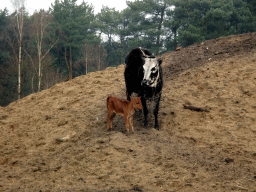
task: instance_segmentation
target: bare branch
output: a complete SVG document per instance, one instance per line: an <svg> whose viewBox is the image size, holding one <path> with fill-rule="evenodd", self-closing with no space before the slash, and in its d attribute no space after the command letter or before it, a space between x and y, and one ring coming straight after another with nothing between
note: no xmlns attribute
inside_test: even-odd
<svg viewBox="0 0 256 192"><path fill-rule="evenodd" d="M47 51L45 54L41 59L42 60L49 52L58 41L60 39L58 38L51 46Z"/></svg>

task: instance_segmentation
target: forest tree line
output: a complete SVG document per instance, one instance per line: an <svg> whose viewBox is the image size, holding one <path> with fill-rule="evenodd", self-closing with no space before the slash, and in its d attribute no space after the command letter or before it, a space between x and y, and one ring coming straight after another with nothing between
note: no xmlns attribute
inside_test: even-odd
<svg viewBox="0 0 256 192"><path fill-rule="evenodd" d="M228 35L254 32L256 28L256 0L143 0L127 1L127 8L121 11L106 6L102 7L101 12L94 14L93 6L84 1L79 5L76 0L56 0L48 10L41 10L29 15L24 6L24 0L14 0L15 12L9 13L8 9L0 10L0 105L5 106L14 101L28 95L48 88L60 82L68 80L81 75L85 75L89 72L104 69L109 66L116 66L124 62L126 54L133 48L139 46L149 49L156 55L175 50L179 46L185 47L195 43Z"/></svg>

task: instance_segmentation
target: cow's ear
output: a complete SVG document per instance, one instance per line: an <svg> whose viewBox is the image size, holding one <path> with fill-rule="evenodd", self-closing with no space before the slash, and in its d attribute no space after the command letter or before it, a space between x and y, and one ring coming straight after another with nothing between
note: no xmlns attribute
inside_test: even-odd
<svg viewBox="0 0 256 192"><path fill-rule="evenodd" d="M157 60L159 64L159 67L162 63L162 59L160 58Z"/></svg>

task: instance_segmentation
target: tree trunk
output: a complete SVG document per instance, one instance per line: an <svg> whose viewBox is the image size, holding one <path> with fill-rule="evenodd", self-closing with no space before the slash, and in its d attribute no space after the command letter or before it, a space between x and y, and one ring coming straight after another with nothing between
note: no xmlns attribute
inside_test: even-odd
<svg viewBox="0 0 256 192"><path fill-rule="evenodd" d="M21 95L21 41L20 39L19 48L19 53L18 68L18 101L20 99ZM19 35L21 36L23 35ZM21 38L23 37L19 37Z"/></svg>
<svg viewBox="0 0 256 192"><path fill-rule="evenodd" d="M164 15L166 7L166 3L164 3L164 7L163 5L161 12L161 16L158 28L158 32L159 32L157 36L157 43L156 41L157 50L156 55L160 54L159 53L160 39L160 32L161 30L164 17Z"/></svg>
<svg viewBox="0 0 256 192"><path fill-rule="evenodd" d="M34 93L34 78L35 74L34 74L31 81L32 93Z"/></svg>
<svg viewBox="0 0 256 192"><path fill-rule="evenodd" d="M86 68L86 75L88 72L88 64L87 61L88 63L87 58L87 50L86 52L85 58Z"/></svg>
<svg viewBox="0 0 256 192"><path fill-rule="evenodd" d="M42 74L41 69L41 42L39 42L38 49L38 59L39 59L38 63L39 61L38 66L38 93L41 89L41 72Z"/></svg>
<svg viewBox="0 0 256 192"><path fill-rule="evenodd" d="M18 12L17 16L17 21L19 36L19 51L18 68L18 101L21 97L21 66L22 60L21 56L22 52L22 41L23 25L23 15L24 5L23 4L20 11L21 11L20 16L19 14ZM20 17L19 19L19 15Z"/></svg>
<svg viewBox="0 0 256 192"><path fill-rule="evenodd" d="M177 38L176 40L177 34L177 30L175 30L174 33L174 39L175 43L174 41L175 47L174 51L175 50L177 49Z"/></svg>
<svg viewBox="0 0 256 192"><path fill-rule="evenodd" d="M68 69L69 72L69 64L67 58L67 48L65 48L64 53L64 57L66 65Z"/></svg>
<svg viewBox="0 0 256 192"><path fill-rule="evenodd" d="M66 65L68 69L68 74L69 72L68 77L70 81L72 78L72 58L71 45L70 47L70 53L69 51L70 58L68 63L67 54L67 48L65 48L64 54Z"/></svg>
<svg viewBox="0 0 256 192"><path fill-rule="evenodd" d="M72 56L71 45L70 47L70 56L69 69L69 80L73 79L72 72Z"/></svg>
<svg viewBox="0 0 256 192"><path fill-rule="evenodd" d="M39 61L39 65L38 76L38 92L41 91L41 84L42 74L41 65L41 61Z"/></svg>
<svg viewBox="0 0 256 192"><path fill-rule="evenodd" d="M41 72L42 74L41 69L41 63L42 47L42 37L43 33L42 28L42 16L41 18L41 23L40 28L41 26L40 30L41 28L40 33L40 37L36 37L38 38L38 61L39 61L38 66L39 70L38 68L38 93L41 89Z"/></svg>
<svg viewBox="0 0 256 192"><path fill-rule="evenodd" d="M123 41L123 37L121 35L121 51L120 64L124 63L123 62L123 50L124 52L123 48L124 50Z"/></svg>
<svg viewBox="0 0 256 192"><path fill-rule="evenodd" d="M100 64L101 60L100 62L101 59L101 56L100 55L101 51L99 47L99 60L98 67L98 71L100 71L100 67L101 69Z"/></svg>
<svg viewBox="0 0 256 192"><path fill-rule="evenodd" d="M18 33L18 50L19 54L17 58L18 70L18 79L17 92L18 101L21 97L21 73L22 55L22 44L23 30L24 8L24 0L15 0L11 2L16 12L17 25Z"/></svg>

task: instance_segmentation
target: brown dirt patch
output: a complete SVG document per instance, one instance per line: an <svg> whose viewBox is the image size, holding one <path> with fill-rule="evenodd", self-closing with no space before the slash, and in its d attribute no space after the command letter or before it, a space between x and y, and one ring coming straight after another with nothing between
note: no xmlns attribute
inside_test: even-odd
<svg viewBox="0 0 256 192"><path fill-rule="evenodd" d="M150 119L149 128L143 128L142 116L141 112L136 112L134 118L135 134L126 134L122 117L115 117L113 131L106 131L106 97L111 94L125 99L125 87L123 74L124 65L79 77L71 81L58 84L47 90L31 95L0 109L0 191L135 191L252 191L256 189L256 60L256 33L221 38L194 45L176 52L162 54L165 79L162 100L160 106L159 117L161 130L157 131L153 128L153 118ZM183 108L183 104L191 104L197 107L208 107L211 112L198 112Z"/></svg>

